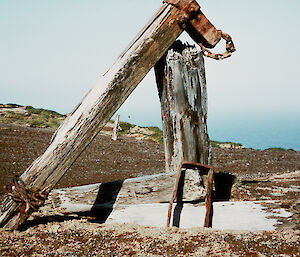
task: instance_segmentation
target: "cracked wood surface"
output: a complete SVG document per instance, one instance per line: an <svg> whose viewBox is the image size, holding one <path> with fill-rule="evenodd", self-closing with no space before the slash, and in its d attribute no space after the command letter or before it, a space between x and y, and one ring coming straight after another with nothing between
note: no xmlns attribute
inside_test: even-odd
<svg viewBox="0 0 300 257"><path fill-rule="evenodd" d="M211 152L206 122L207 116L207 94L205 72L203 55L196 48L182 44L179 40L173 46L167 53L165 57L160 60L155 67L156 78L158 87L161 104L166 166L166 172L177 171L183 160L209 165L211 165Z"/></svg>
<svg viewBox="0 0 300 257"><path fill-rule="evenodd" d="M187 161L211 165L211 152L206 122L207 116L207 94L205 72L203 55L194 47L183 44L181 41L176 41L160 61L156 64L155 69L156 79L161 103L161 107L163 128L165 157L166 172L177 172L182 162ZM185 185L192 181L200 183L195 181L201 181L199 187L202 186L200 194L205 195L204 186L205 182L198 172L189 169L185 171Z"/></svg>

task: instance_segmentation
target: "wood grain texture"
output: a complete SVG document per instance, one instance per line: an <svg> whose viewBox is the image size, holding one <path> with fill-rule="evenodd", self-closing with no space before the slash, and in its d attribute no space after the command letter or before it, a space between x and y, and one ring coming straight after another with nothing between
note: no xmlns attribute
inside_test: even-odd
<svg viewBox="0 0 300 257"><path fill-rule="evenodd" d="M169 51L165 57L161 59L155 67L156 78L161 102L165 154L166 166L166 171L171 172L177 171L182 161L188 161L211 165L211 151L207 129L207 94L205 72L203 55L194 47L189 47L184 45L178 40Z"/></svg>

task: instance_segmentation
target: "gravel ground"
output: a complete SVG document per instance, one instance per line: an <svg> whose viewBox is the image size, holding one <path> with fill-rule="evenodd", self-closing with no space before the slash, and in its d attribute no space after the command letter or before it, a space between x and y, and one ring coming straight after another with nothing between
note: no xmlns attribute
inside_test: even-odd
<svg viewBox="0 0 300 257"><path fill-rule="evenodd" d="M176 228L164 229L145 227L132 224L118 225L99 224L85 218L73 217L58 217L38 218L26 224L21 231L7 232L0 228L0 256L176 256L300 256L299 241L299 191L300 183L298 173L300 169L300 152L290 151L264 151L248 149L225 149L213 148L215 171L231 173L236 176L236 183L232 186L231 200L260 200L273 199L282 201L281 207L293 212L293 217L288 221L282 220L283 226L272 232L266 231L252 233L245 231L219 231L212 229L180 229ZM127 137L122 137L116 141L112 141L109 135L101 134L92 142L56 187L63 187L115 180L163 172L164 168L163 146L149 140L142 141ZM2 187L10 181L15 175L19 175L30 165L32 161L45 151L54 131L47 129L42 129L0 124L0 196L3 192Z"/></svg>
<svg viewBox="0 0 300 257"><path fill-rule="evenodd" d="M0 240L1 256L299 256L299 231L290 230L270 232L265 231L252 233L244 231L220 231L209 229L200 228L194 229L179 229L175 228L165 229L160 229L140 226L132 224L118 225L102 225L89 222L82 220L72 220L61 222L51 222L33 227L21 232L2 232Z"/></svg>

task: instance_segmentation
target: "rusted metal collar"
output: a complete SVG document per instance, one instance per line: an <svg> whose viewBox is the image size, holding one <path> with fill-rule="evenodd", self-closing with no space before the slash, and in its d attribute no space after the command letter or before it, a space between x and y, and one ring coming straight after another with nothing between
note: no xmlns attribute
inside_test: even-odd
<svg viewBox="0 0 300 257"><path fill-rule="evenodd" d="M181 16L179 21L185 26L184 23L188 20L192 19L193 15L195 16L200 10L200 7L198 3L194 0L164 0L163 3L167 3L172 5L178 8L181 12Z"/></svg>
<svg viewBox="0 0 300 257"><path fill-rule="evenodd" d="M9 197L5 200L9 200L9 198L13 199L14 201L17 205L16 211L19 212L19 215L24 216L30 215L33 211L37 210L39 207L43 205L50 191L51 187L47 187L42 190L28 189L24 183L19 177L15 177L12 181L12 182L7 185L6 185L4 189L8 196ZM9 206L4 204L3 208L9 207ZM1 211L5 211L5 208L4 210Z"/></svg>
<svg viewBox="0 0 300 257"><path fill-rule="evenodd" d="M209 170L213 170L213 167L211 165L207 165L199 163L187 161L182 161L181 166L181 170L182 168L191 169L196 169L200 171L200 174L205 175L207 175L209 171Z"/></svg>
<svg viewBox="0 0 300 257"><path fill-rule="evenodd" d="M181 26L200 46L205 56L218 60L224 59L230 56L235 50L233 42L230 36L215 28L201 11L198 3L194 0L164 0L163 2L174 6L179 9L181 14L178 21ZM214 54L206 48L213 48L219 42L222 37L226 42L226 51L221 54Z"/></svg>

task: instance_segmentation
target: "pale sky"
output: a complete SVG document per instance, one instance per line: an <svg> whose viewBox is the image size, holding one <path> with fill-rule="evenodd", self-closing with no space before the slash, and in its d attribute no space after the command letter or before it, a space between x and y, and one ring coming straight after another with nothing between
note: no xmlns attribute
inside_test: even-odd
<svg viewBox="0 0 300 257"><path fill-rule="evenodd" d="M0 103L16 103L51 109L64 113L71 111L95 83L98 77L105 72L144 25L162 4L162 0L112 0L108 1L98 0L53 0L49 1L27 0L0 0L0 86L1 90ZM300 42L299 30L300 26L300 0L279 1L273 0L254 1L232 0L198 0L202 10L216 27L231 35L238 50L230 58L221 62L205 58L209 109L209 131L213 139L224 140L235 140L252 147L282 146L300 149L300 113L300 88L298 80L300 55L298 49ZM160 126L160 109L153 71L151 71L126 102L119 111L121 119L142 125L153 125ZM268 145L260 144L263 140L267 141L270 137ZM183 34L182 39L186 40L188 36Z"/></svg>

